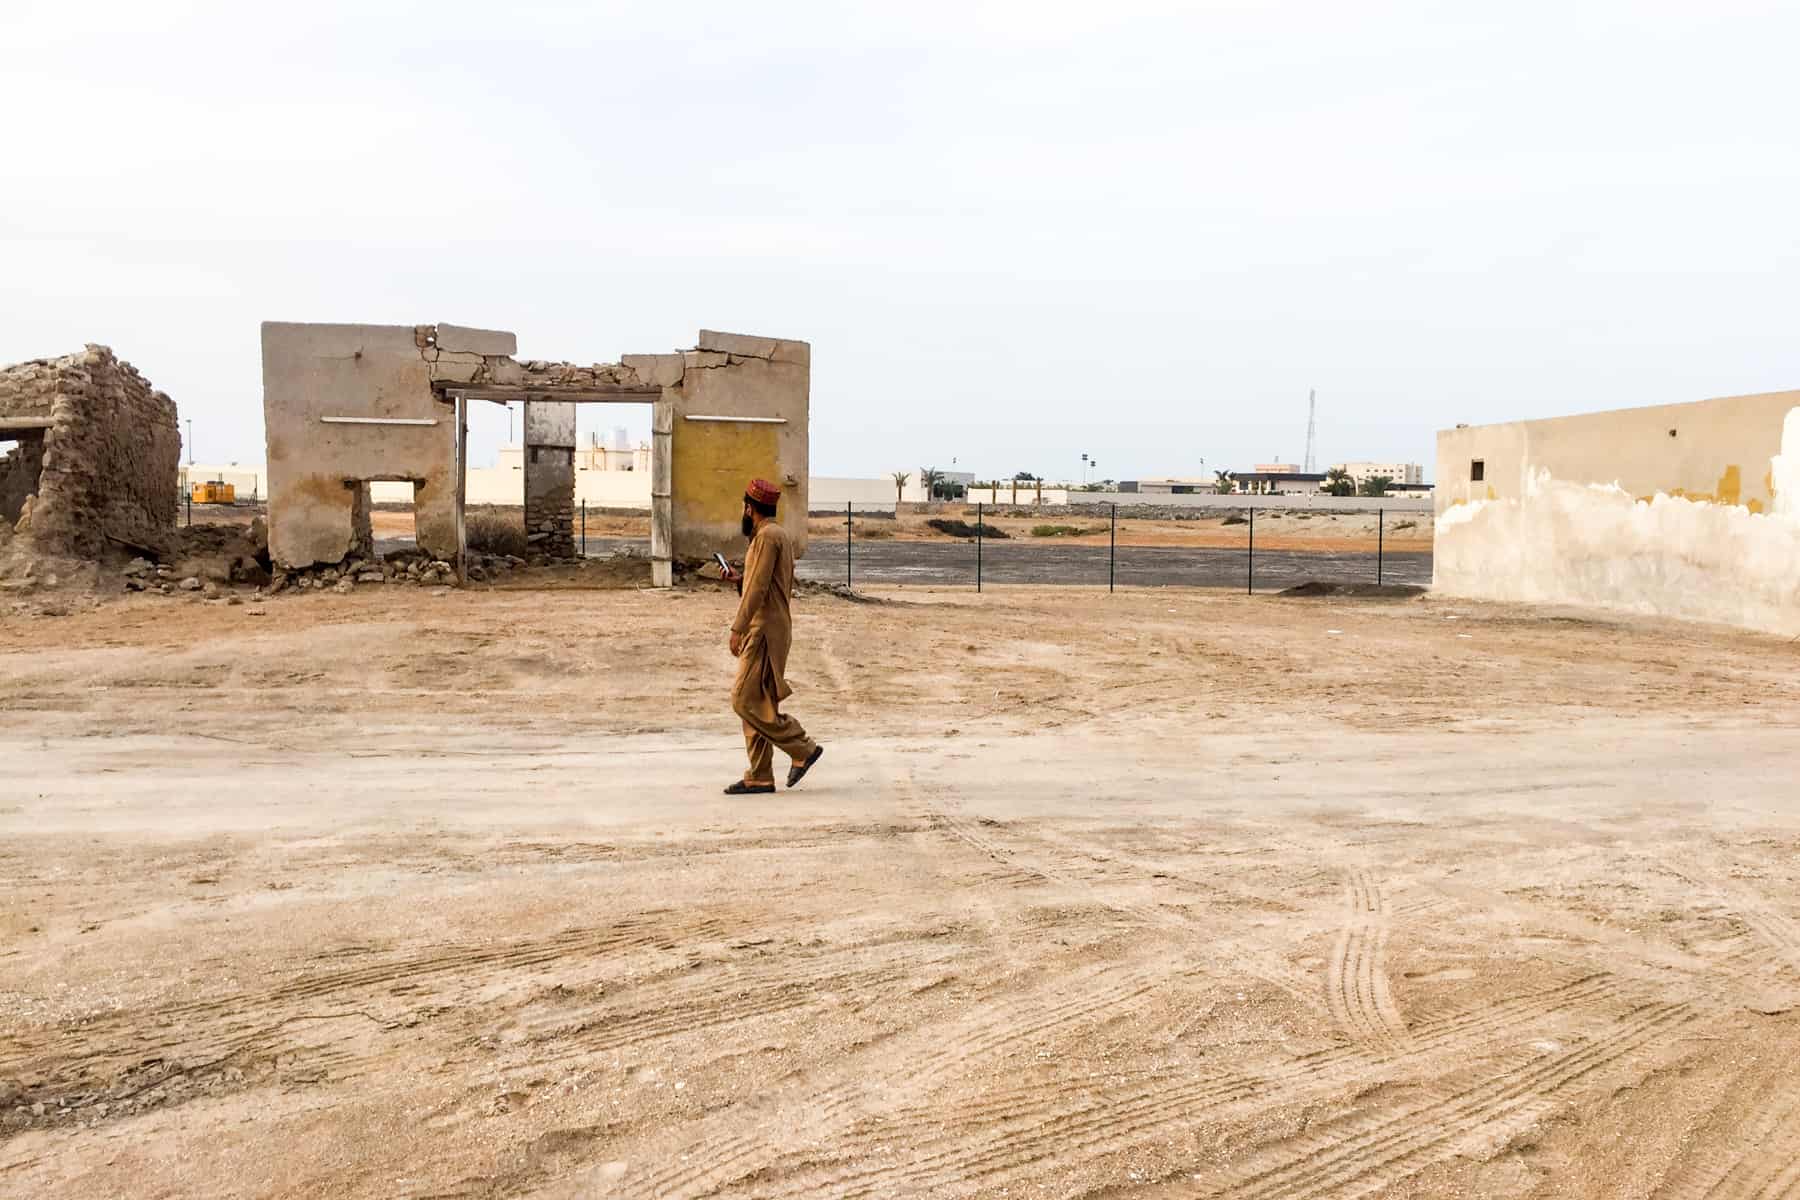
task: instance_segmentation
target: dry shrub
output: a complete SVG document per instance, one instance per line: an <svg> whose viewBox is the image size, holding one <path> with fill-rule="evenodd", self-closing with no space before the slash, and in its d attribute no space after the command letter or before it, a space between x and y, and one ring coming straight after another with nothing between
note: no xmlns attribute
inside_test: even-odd
<svg viewBox="0 0 1800 1200"><path fill-rule="evenodd" d="M522 518L483 513L468 515L465 520L466 543L469 550L490 555L510 555L521 558L526 556L529 546Z"/></svg>

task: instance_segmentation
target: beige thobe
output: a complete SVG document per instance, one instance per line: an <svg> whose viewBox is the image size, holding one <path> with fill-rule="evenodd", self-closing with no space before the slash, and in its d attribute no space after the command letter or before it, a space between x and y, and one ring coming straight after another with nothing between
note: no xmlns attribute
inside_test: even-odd
<svg viewBox="0 0 1800 1200"><path fill-rule="evenodd" d="M792 639L791 601L794 585L794 554L785 529L769 520L753 535L746 558L739 606L731 628L743 638L732 696L733 708L743 723L749 766L745 782L760 784L773 783L772 748L779 748L796 762L803 762L817 746L797 721L780 713L778 704L793 694L784 674Z"/></svg>

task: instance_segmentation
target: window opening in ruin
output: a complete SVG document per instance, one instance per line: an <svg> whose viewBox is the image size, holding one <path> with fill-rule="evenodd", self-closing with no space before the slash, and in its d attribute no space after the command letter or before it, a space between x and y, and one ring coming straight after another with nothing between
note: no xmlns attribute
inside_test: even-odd
<svg viewBox="0 0 1800 1200"><path fill-rule="evenodd" d="M1484 481L1485 473L1485 464L1484 460L1472 460L1470 468L1470 478L1472 482L1480 482Z"/></svg>
<svg viewBox="0 0 1800 1200"><path fill-rule="evenodd" d="M26 501L40 492L44 452L43 431L15 431L0 433L0 519L9 529L20 521Z"/></svg>
<svg viewBox="0 0 1800 1200"><path fill-rule="evenodd" d="M403 558L417 556L416 496L417 482L409 479L346 480L346 486L352 489L353 537L351 556L375 563L388 560L392 556Z"/></svg>

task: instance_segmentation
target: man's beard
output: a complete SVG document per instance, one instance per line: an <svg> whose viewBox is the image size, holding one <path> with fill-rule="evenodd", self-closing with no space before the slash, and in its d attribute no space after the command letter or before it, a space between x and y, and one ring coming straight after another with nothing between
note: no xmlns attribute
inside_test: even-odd
<svg viewBox="0 0 1800 1200"><path fill-rule="evenodd" d="M753 536L755 532L755 524L753 518L747 514L742 517L741 524L742 533L744 537L749 538Z"/></svg>

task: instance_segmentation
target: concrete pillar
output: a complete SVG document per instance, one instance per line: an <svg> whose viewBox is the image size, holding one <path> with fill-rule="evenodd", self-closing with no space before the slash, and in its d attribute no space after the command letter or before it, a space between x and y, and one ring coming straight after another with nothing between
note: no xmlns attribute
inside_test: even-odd
<svg viewBox="0 0 1800 1200"><path fill-rule="evenodd" d="M576 404L569 402L531 400L524 403L523 459L525 523L527 539L533 552L552 557L574 557L574 531Z"/></svg>
<svg viewBox="0 0 1800 1200"><path fill-rule="evenodd" d="M674 403L665 388L664 398L653 404L653 431L651 457L651 551L653 588L672 588L673 507L672 498L672 435L674 423Z"/></svg>
<svg viewBox="0 0 1800 1200"><path fill-rule="evenodd" d="M352 493L352 538L349 554L372 558L374 552L374 540L372 528L372 502L370 485L366 480L346 484Z"/></svg>
<svg viewBox="0 0 1800 1200"><path fill-rule="evenodd" d="M417 545L434 559L454 564L461 548L460 508L456 480L446 474L414 483L414 511Z"/></svg>

